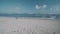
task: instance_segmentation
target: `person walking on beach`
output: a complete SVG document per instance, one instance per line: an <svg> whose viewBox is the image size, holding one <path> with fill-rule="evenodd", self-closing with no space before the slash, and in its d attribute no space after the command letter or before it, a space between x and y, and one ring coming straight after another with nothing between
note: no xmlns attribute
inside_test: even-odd
<svg viewBox="0 0 60 34"><path fill-rule="evenodd" d="M54 34L56 34L55 31Z"/></svg>

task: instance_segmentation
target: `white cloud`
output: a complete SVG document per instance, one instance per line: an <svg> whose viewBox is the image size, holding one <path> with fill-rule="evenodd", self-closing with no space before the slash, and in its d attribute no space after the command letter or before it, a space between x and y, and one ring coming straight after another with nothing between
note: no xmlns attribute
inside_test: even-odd
<svg viewBox="0 0 60 34"><path fill-rule="evenodd" d="M17 7L14 9L18 9L17 10L21 8Z"/></svg>
<svg viewBox="0 0 60 34"><path fill-rule="evenodd" d="M38 5L35 5L36 10L37 9L40 9L42 7Z"/></svg>
<svg viewBox="0 0 60 34"><path fill-rule="evenodd" d="M60 4L56 4L50 7L50 12L53 13L60 14Z"/></svg>
<svg viewBox="0 0 60 34"><path fill-rule="evenodd" d="M45 4L41 7L46 8L48 6Z"/></svg>
<svg viewBox="0 0 60 34"><path fill-rule="evenodd" d="M49 9L55 11L60 11L60 5L56 5L54 6L53 6Z"/></svg>
<svg viewBox="0 0 60 34"><path fill-rule="evenodd" d="M35 8L40 10L36 11L36 12L40 13L38 12L43 13L55 14L60 14L60 4L57 4L49 6L45 4L41 5L37 5L39 4L35 5ZM48 8L48 9L47 10L47 8Z"/></svg>
<svg viewBox="0 0 60 34"><path fill-rule="evenodd" d="M46 4L40 5L36 4L35 7L36 10L37 8L36 13L45 13L43 14L47 13L49 12L45 12L49 10L46 10L47 6Z"/></svg>
<svg viewBox="0 0 60 34"><path fill-rule="evenodd" d="M50 10L53 10L53 8L50 8Z"/></svg>
<svg viewBox="0 0 60 34"><path fill-rule="evenodd" d="M8 13L20 13L22 11L20 7L10 7L12 8L8 8L8 10L6 9L5 11Z"/></svg>
<svg viewBox="0 0 60 34"><path fill-rule="evenodd" d="M39 4L35 5L35 8L38 9L43 9L47 7L47 5L46 4L42 5L37 5Z"/></svg>

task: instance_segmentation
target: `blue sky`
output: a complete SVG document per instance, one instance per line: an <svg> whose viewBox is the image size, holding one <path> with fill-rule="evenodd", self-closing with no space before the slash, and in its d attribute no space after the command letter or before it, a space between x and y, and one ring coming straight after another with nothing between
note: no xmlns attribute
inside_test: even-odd
<svg viewBox="0 0 60 34"><path fill-rule="evenodd" d="M19 14L24 13L33 14L34 13L47 14L60 14L60 0L0 0L0 13L9 13L7 14L18 13Z"/></svg>

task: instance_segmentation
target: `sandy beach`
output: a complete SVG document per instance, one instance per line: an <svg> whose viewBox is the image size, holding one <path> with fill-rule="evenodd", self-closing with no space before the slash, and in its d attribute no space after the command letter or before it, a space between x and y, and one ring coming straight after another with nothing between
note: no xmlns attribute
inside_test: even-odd
<svg viewBox="0 0 60 34"><path fill-rule="evenodd" d="M31 18L19 18L17 19L13 17L0 17L0 34L54 34L55 31L57 33L55 34L60 34L60 21L56 20L50 20L46 19L48 20L42 19L37 19L33 18L35 19Z"/></svg>

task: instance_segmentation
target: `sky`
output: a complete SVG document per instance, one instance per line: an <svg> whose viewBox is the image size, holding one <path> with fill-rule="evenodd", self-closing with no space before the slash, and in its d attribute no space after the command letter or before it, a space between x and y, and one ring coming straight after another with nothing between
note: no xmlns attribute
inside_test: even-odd
<svg viewBox="0 0 60 34"><path fill-rule="evenodd" d="M0 13L4 13L13 14L13 13L22 14L26 13L29 14L37 14L35 13L40 14L60 14L60 0L0 0Z"/></svg>

